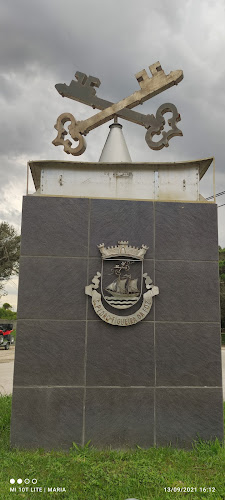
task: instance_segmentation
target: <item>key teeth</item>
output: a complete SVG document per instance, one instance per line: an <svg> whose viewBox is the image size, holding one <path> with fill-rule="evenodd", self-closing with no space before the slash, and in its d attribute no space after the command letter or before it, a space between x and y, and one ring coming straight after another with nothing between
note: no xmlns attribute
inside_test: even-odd
<svg viewBox="0 0 225 500"><path fill-rule="evenodd" d="M152 75L152 76L156 76L158 73L162 73L165 74L163 70L162 69L161 65L159 61L158 61L153 64L149 66L149 69Z"/></svg>
<svg viewBox="0 0 225 500"><path fill-rule="evenodd" d="M86 74L79 71L78 70L75 74L75 79L76 77L77 81L80 81L80 84L83 85L84 85L87 80L87 76Z"/></svg>

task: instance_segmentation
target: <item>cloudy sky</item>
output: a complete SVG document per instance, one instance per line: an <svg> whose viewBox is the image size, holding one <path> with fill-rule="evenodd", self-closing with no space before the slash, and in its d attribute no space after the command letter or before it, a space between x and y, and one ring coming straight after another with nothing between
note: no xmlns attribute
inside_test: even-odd
<svg viewBox="0 0 225 500"><path fill-rule="evenodd" d="M22 198L26 190L26 165L28 160L50 159L98 161L103 146L107 136L109 123L91 132L87 137L87 150L82 157L68 157L61 148L50 144L56 135L54 125L59 114L69 111L78 119L84 119L94 114L91 108L60 96L54 88L55 83L70 83L77 70L97 77L102 81L97 96L116 102L139 89L134 74L159 60L166 74L175 69L183 69L185 79L178 85L148 101L141 107L134 109L146 113L155 113L158 107L165 102L173 102L183 118L179 124L184 136L171 139L169 147L157 152L149 149L144 138L145 132L142 127L123 121L125 138L133 161L169 161L190 160L215 156L216 166L216 193L225 191L224 148L225 92L225 4L224 0L129 0L68 0L64 2L51 0L0 0L0 102L1 106L0 167L1 176L0 189L0 221L7 221L20 231ZM206 197L213 194L212 171L211 167L201 184L201 194ZM219 221L219 244L225 248L225 206L218 209ZM7 300L16 307L16 278L8 286ZM225 204L225 196L219 196L218 205ZM30 193L34 189L31 182Z"/></svg>

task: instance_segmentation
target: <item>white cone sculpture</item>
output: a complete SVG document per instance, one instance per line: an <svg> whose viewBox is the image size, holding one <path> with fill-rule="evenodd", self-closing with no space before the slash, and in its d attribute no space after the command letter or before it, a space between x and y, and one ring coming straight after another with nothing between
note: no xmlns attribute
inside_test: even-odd
<svg viewBox="0 0 225 500"><path fill-rule="evenodd" d="M132 162L125 140L122 130L122 125L118 123L114 123L109 126L110 130L99 160L100 163L107 162Z"/></svg>

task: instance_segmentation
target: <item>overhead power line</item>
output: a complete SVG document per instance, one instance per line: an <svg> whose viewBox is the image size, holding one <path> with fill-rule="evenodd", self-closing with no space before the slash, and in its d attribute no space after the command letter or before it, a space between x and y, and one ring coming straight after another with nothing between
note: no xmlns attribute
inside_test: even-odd
<svg viewBox="0 0 225 500"><path fill-rule="evenodd" d="M216 198L218 196L224 195L225 193L225 191L222 191L222 192L215 194ZM214 198L214 195L211 196L207 197L206 200L208 200Z"/></svg>

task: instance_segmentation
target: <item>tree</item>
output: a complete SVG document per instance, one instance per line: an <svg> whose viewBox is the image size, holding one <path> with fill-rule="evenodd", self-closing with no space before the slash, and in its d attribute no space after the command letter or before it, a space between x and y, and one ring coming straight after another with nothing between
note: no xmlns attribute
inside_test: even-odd
<svg viewBox="0 0 225 500"><path fill-rule="evenodd" d="M0 296L5 294L4 287L5 282L9 279L12 274L18 274L19 268L20 242L20 236L18 236L13 226L11 226L5 222L0 223Z"/></svg>
<svg viewBox="0 0 225 500"><path fill-rule="evenodd" d="M221 316L221 326L224 330L225 326L225 283L221 282L220 287L220 298Z"/></svg>
<svg viewBox="0 0 225 500"><path fill-rule="evenodd" d="M1 319L5 319L14 320L17 318L17 313L9 309L5 309L4 307L0 307L0 322L1 324Z"/></svg>
<svg viewBox="0 0 225 500"><path fill-rule="evenodd" d="M12 309L12 306L8 303L4 303L2 307L6 310Z"/></svg>
<svg viewBox="0 0 225 500"><path fill-rule="evenodd" d="M220 248L219 251L219 266L220 286L220 297L221 317L221 325L224 330L225 326L225 259L224 261L225 253L225 249Z"/></svg>

